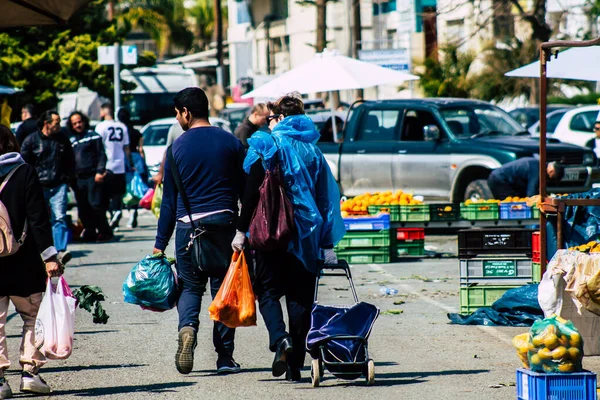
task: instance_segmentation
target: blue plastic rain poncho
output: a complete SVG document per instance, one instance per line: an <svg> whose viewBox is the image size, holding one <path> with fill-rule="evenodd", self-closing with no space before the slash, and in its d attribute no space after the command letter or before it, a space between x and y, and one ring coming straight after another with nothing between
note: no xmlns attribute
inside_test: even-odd
<svg viewBox="0 0 600 400"><path fill-rule="evenodd" d="M320 136L310 118L304 115L288 116L274 128L271 134L260 132L255 133L248 141L250 147L244 163L244 169L248 173L255 162L262 158L265 168L274 168L273 159L276 154L283 177L283 184L293 207L297 233L295 237L290 243L288 251L302 261L306 269L317 274L322 263L322 248L337 244L346 233L340 210L340 194L338 186L323 155L315 144Z"/></svg>

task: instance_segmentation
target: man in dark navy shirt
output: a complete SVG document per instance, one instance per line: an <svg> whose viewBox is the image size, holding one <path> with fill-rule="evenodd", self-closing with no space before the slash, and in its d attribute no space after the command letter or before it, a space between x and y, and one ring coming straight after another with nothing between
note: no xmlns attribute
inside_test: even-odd
<svg viewBox="0 0 600 400"><path fill-rule="evenodd" d="M508 163L492 171L488 179L488 185L495 199L502 200L508 197L529 197L534 196L539 193L539 160L533 157L526 157ZM550 180L560 180L564 174L564 168L559 164L552 162L547 165L547 175Z"/></svg>
<svg viewBox="0 0 600 400"><path fill-rule="evenodd" d="M171 145L174 165L168 156L164 171L164 190L154 252L164 252L173 233L176 228L176 266L180 288L180 296L177 303L179 318L179 345L176 355L176 367L181 374L189 374L193 368L193 355L199 323L199 315L202 297L209 279L212 298L216 296L230 263L233 253L230 244L236 233L235 223L238 213L238 204L245 186L245 175L243 169L245 150L240 141L230 133L210 125L208 100L205 93L199 88L187 88L178 93L174 99L176 118L185 132ZM235 330L215 321L213 332L213 343L218 354L217 373L239 372L240 367L233 358ZM191 221L200 231L201 264L206 259L206 265L194 265L188 244L194 231ZM177 188L173 173L175 167L179 173L181 186L189 202L190 214L186 209L182 197Z"/></svg>

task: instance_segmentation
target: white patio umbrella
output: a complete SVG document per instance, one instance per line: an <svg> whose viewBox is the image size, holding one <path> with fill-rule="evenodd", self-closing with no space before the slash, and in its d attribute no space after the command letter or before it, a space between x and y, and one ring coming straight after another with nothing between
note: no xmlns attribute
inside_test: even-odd
<svg viewBox="0 0 600 400"><path fill-rule="evenodd" d="M551 59L547 64L547 78L571 79L591 81L600 81L600 68L597 67L600 63L600 46L594 46L590 47L575 47L560 52L556 58L553 55ZM537 61L506 73L505 76L512 77L519 77L540 78L540 62Z"/></svg>
<svg viewBox="0 0 600 400"><path fill-rule="evenodd" d="M417 76L394 70L343 56L335 52L326 51L317 54L309 61L275 78L264 85L246 94L241 98L253 98L257 97L276 98L292 92L298 92L302 94L343 90L367 88L380 85L400 83L405 81L418 80Z"/></svg>
<svg viewBox="0 0 600 400"><path fill-rule="evenodd" d="M304 94L322 92L331 92L341 90L359 89L382 85L400 83L405 81L418 80L418 76L413 75L343 56L336 52L325 51L317 54L309 61L275 78L264 85L246 94L241 98L276 98L294 92ZM336 112L332 103L332 126L335 138L337 132L334 116Z"/></svg>
<svg viewBox="0 0 600 400"><path fill-rule="evenodd" d="M56 24L64 23L80 8L84 5L90 2L90 0L0 0L0 27L4 28L13 27L41 25Z"/></svg>

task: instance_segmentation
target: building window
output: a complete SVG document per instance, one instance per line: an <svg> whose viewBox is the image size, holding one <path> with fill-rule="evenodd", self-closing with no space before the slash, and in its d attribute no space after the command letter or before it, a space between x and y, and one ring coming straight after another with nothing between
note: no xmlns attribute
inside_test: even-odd
<svg viewBox="0 0 600 400"><path fill-rule="evenodd" d="M514 38L514 17L512 14L512 6L510 0L494 0L493 5L493 29L494 37L498 39Z"/></svg>
<svg viewBox="0 0 600 400"><path fill-rule="evenodd" d="M373 15L375 16L392 12L397 10L397 4L396 0L375 0L372 5L373 9Z"/></svg>
<svg viewBox="0 0 600 400"><path fill-rule="evenodd" d="M288 18L289 14L288 13L288 0L271 0L272 9L272 13L276 19L284 19Z"/></svg>
<svg viewBox="0 0 600 400"><path fill-rule="evenodd" d="M451 20L446 22L446 28L447 42L454 45L462 45L465 41L466 37L465 32L464 20Z"/></svg>

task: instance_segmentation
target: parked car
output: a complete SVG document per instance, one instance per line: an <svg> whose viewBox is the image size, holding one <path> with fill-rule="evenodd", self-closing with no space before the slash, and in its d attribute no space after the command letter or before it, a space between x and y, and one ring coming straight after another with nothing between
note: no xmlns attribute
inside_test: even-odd
<svg viewBox="0 0 600 400"><path fill-rule="evenodd" d="M523 107L514 109L509 112L509 115L525 128L530 128L534 124L539 121L540 117L540 113L539 106L532 106L528 107ZM560 105L554 104L547 106L547 113L557 110L575 108L571 105Z"/></svg>
<svg viewBox="0 0 600 400"><path fill-rule="evenodd" d="M345 195L352 196L367 192L394 190L402 190L425 196L428 200L441 199L457 202L467 199L492 198L486 182L491 170L519 158L539 155L539 143L503 110L488 103L474 100L452 99L421 99L417 100L394 100L365 102L355 107L345 127L343 144L325 143L318 144L325 156ZM592 151L568 144L550 142L547 147L547 160L563 162L566 172L561 182L549 182L549 192L563 193L590 190L594 182L600 182L600 169L595 167L596 157Z"/></svg>
<svg viewBox="0 0 600 400"><path fill-rule="evenodd" d="M555 131L558 124L562 118L569 109L561 109L559 110L553 111L547 114L547 123L546 132L549 137L552 137ZM532 136L539 137L540 129L540 121L535 122L528 130Z"/></svg>
<svg viewBox="0 0 600 400"><path fill-rule="evenodd" d="M252 107L250 105L243 103L235 103L231 104L228 104L225 109L221 110L218 115L218 117L229 122L231 131L234 132L239 124L248 116Z"/></svg>
<svg viewBox="0 0 600 400"><path fill-rule="evenodd" d="M555 130L553 137L563 142L574 144L580 146L585 146L588 141L594 137L593 129L595 122L599 120L600 106L587 106L570 110L562 117Z"/></svg>
<svg viewBox="0 0 600 400"><path fill-rule="evenodd" d="M146 163L152 176L156 174L162 161L166 148L168 133L171 126L178 123L175 117L159 119L152 121L144 126L141 131L144 139L143 147L146 158ZM211 124L227 131L231 132L229 122L220 118L216 118L210 117L209 119Z"/></svg>

